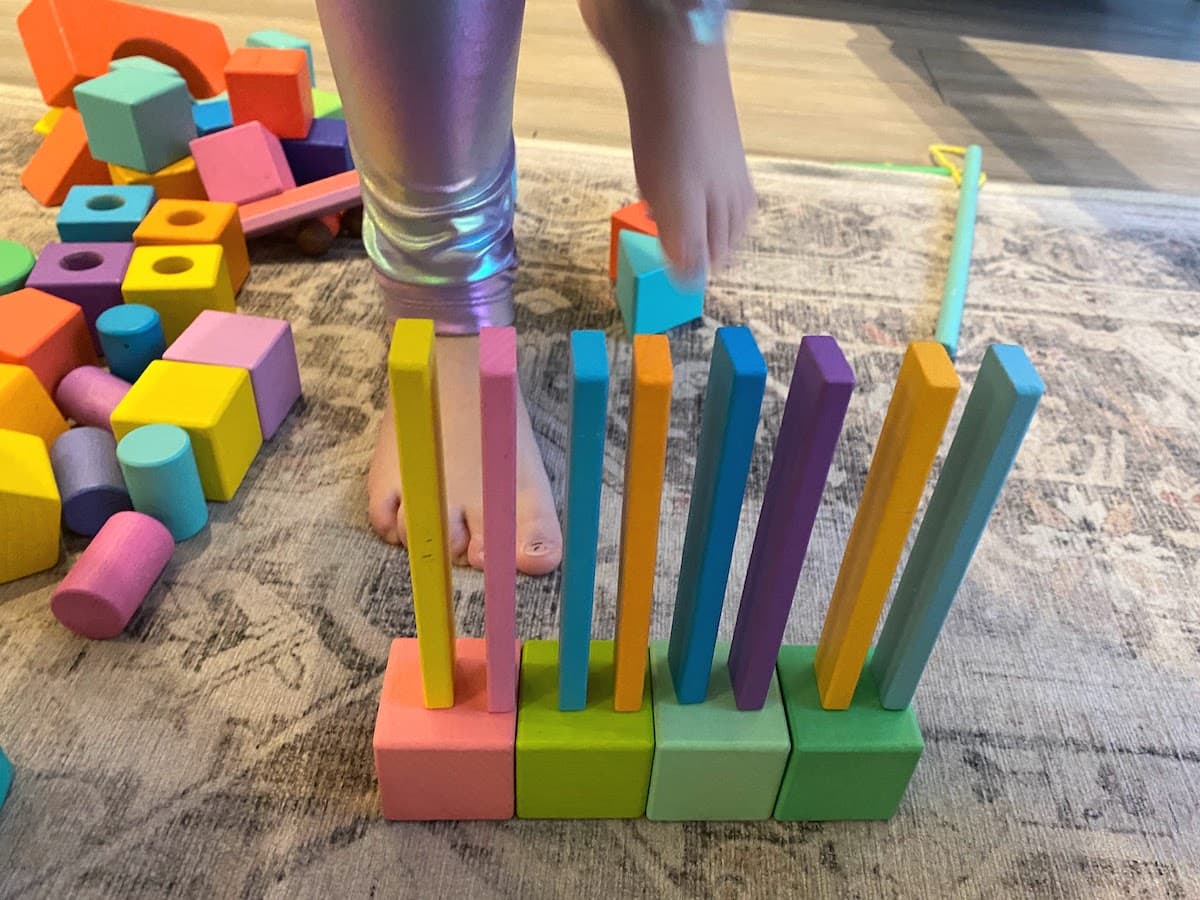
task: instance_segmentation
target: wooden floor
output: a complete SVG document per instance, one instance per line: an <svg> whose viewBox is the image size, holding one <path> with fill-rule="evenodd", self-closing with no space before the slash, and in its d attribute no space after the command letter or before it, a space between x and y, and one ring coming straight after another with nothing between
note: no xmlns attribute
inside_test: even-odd
<svg viewBox="0 0 1200 900"><path fill-rule="evenodd" d="M995 178L1200 193L1200 61L1200 4L1194 0L1114 0L1112 18L1093 0L1065 4L1057 17L1046 12L1053 4L1024 0L1002 14L981 0L977 14L968 15L971 0L908 0L904 3L821 0L753 0L756 4L785 12L807 11L822 18L752 12L738 14L731 29L730 53L746 145L751 153L806 159L923 162L929 143L980 143L985 149L985 169ZM621 145L628 141L623 102L614 73L590 43L572 0L528 0L514 127L522 137ZM277 27L320 40L314 7L294 0L155 0L157 6L200 15L220 23L232 45L260 27ZM37 110L20 89L33 86L15 28L0 30L0 87L5 101L26 101L34 118ZM24 0L0 0L0 18L12 22ZM332 85L327 58L318 50L318 80ZM1159 18L1130 12L1131 3L1161 14Z"/></svg>

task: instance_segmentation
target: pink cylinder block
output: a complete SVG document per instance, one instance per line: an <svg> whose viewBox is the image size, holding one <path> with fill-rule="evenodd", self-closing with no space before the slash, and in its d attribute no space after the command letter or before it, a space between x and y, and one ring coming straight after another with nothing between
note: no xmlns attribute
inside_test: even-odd
<svg viewBox="0 0 1200 900"><path fill-rule="evenodd" d="M111 431L110 415L130 389L131 385L97 366L83 366L74 369L61 380L55 394L55 400L63 414L81 425L103 428Z"/></svg>
<svg viewBox="0 0 1200 900"><path fill-rule="evenodd" d="M137 512L123 511L115 514L106 522L51 597L51 610L60 623L76 634L93 639L108 639L121 633L143 601L164 569L174 550L175 542L167 528L154 518Z"/></svg>

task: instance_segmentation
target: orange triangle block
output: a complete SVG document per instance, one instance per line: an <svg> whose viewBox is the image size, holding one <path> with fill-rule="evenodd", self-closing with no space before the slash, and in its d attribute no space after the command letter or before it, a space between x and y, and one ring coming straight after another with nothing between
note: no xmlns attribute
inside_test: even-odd
<svg viewBox="0 0 1200 900"><path fill-rule="evenodd" d="M615 282L617 278L619 237L621 231L626 230L658 237L658 227L651 215L647 202L643 200L613 212L611 219L611 232L609 270L610 281Z"/></svg>

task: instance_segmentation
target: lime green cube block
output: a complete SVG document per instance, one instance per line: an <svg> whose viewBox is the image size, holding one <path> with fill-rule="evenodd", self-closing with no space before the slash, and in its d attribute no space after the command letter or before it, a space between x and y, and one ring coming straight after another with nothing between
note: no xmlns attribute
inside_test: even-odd
<svg viewBox="0 0 1200 900"><path fill-rule="evenodd" d="M587 706L579 711L562 711L558 708L557 685L558 641L534 640L523 645L516 741L516 811L518 818L535 819L638 818L644 814L654 750L654 729L647 677L642 708L636 712L615 712L613 708L613 670L614 648L613 641L591 641L590 648Z"/></svg>
<svg viewBox="0 0 1200 900"><path fill-rule="evenodd" d="M314 112L314 118L321 118L344 119L343 105L337 92L316 88L312 88L312 93Z"/></svg>
<svg viewBox="0 0 1200 900"><path fill-rule="evenodd" d="M656 745L646 810L648 819L681 821L696 820L728 821L768 819L772 814L791 746L784 708L777 680L773 680L762 710L742 711L736 707L727 665L729 642L717 643L706 701L698 704L679 704L676 698L668 661L668 641L658 640L649 645Z"/></svg>
<svg viewBox="0 0 1200 900"><path fill-rule="evenodd" d="M783 646L778 657L777 668L791 735L792 749L775 808L776 819L794 821L875 820L891 819L904 795L925 745L912 707L895 711L884 709L879 702L877 683L867 662L848 710L826 710L821 707L813 666L815 646Z"/></svg>

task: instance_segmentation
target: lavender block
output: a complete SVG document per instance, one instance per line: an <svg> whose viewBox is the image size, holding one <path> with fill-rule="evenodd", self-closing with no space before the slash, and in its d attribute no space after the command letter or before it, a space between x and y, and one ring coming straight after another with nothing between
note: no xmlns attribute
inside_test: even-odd
<svg viewBox="0 0 1200 900"><path fill-rule="evenodd" d="M113 515L133 508L116 455L116 442L111 431L94 427L78 427L63 433L54 443L50 452L51 463L61 498L64 524L71 531L84 536L94 536Z"/></svg>

